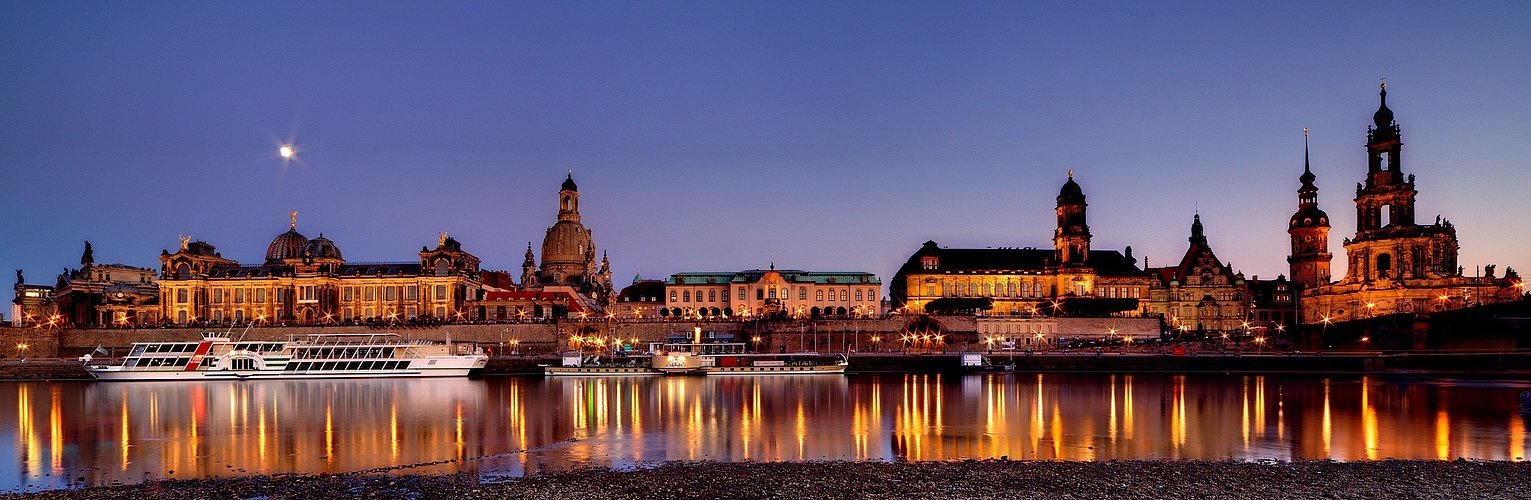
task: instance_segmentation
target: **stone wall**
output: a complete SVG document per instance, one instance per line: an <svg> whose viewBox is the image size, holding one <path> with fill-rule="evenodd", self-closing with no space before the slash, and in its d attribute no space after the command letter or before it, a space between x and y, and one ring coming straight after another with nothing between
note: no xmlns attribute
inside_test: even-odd
<svg viewBox="0 0 1531 500"><path fill-rule="evenodd" d="M56 357L59 349L59 337L57 332L32 328L21 328L5 326L0 326L0 359L13 359L25 357L32 358Z"/></svg>

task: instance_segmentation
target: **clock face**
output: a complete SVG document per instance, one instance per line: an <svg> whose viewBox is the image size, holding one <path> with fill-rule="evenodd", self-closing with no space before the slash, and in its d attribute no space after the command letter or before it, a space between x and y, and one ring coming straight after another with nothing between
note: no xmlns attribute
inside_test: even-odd
<svg viewBox="0 0 1531 500"><path fill-rule="evenodd" d="M122 292L117 292L116 294L116 298L121 299L125 297L125 294Z"/></svg>

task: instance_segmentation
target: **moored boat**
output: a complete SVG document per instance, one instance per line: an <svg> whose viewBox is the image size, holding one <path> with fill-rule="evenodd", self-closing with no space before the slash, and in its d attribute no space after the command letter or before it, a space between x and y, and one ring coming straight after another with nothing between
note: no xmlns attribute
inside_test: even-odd
<svg viewBox="0 0 1531 500"><path fill-rule="evenodd" d="M142 342L133 344L128 354L111 363L96 363L88 355L85 359L85 370L96 379L106 381L139 380L279 379L428 377L463 377L487 364L488 357L480 350L470 345L403 339L392 333L336 334L318 334L295 336L286 341L252 341L232 338L232 332L205 332L198 342Z"/></svg>
<svg viewBox="0 0 1531 500"><path fill-rule="evenodd" d="M744 343L667 343L657 345L653 348L652 365L655 370L672 375L794 375L817 374L844 374L849 362L844 355L808 352L802 353L766 353L750 352Z"/></svg>
<svg viewBox="0 0 1531 500"><path fill-rule="evenodd" d="M544 376L640 376L663 375L664 373L651 367L650 356L646 353L636 353L606 356L598 355L588 355L578 352L569 352L562 355L560 366L543 365Z"/></svg>

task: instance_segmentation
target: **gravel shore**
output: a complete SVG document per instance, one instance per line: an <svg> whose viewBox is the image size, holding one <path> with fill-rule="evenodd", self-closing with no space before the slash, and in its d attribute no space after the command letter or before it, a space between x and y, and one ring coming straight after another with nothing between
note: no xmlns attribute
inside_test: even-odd
<svg viewBox="0 0 1531 500"><path fill-rule="evenodd" d="M979 461L900 463L846 462L728 463L675 463L631 471L588 469L486 483L471 475L418 476L336 475L312 476L266 476L232 479L170 480L143 484L3 496L7 498L155 498L159 499L286 498L397 498L401 499L546 498L658 499L663 498L901 498L946 499L1038 497L1057 498L1468 498L1531 498L1531 462L1414 461L1340 462L1319 461L1283 462L1138 461L1108 462L1037 462L985 460Z"/></svg>

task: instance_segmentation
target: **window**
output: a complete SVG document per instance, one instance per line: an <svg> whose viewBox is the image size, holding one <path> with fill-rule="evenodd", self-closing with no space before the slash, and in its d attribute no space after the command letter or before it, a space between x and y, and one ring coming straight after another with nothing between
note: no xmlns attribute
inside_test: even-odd
<svg viewBox="0 0 1531 500"><path fill-rule="evenodd" d="M255 298L255 303L264 303L266 296L266 290L263 288L258 288L254 290Z"/></svg>
<svg viewBox="0 0 1531 500"><path fill-rule="evenodd" d="M178 303L186 303L188 299L188 290L184 289L177 289L176 299ZM184 322L184 318L179 321ZM184 312L182 314L184 317Z"/></svg>
<svg viewBox="0 0 1531 500"><path fill-rule="evenodd" d="M301 299L307 301L316 300L316 287L312 286L304 286L300 288L301 294Z"/></svg>
<svg viewBox="0 0 1531 500"><path fill-rule="evenodd" d="M673 303L678 301L677 296L678 292L673 290L670 293L669 301Z"/></svg>
<svg viewBox="0 0 1531 500"><path fill-rule="evenodd" d="M863 290L857 290L855 296L856 301L860 301L864 300L863 295Z"/></svg>
<svg viewBox="0 0 1531 500"><path fill-rule="evenodd" d="M212 290L212 303L218 304L223 302L223 290L220 288L216 288Z"/></svg>
<svg viewBox="0 0 1531 500"><path fill-rule="evenodd" d="M384 300L392 301L397 300L397 291L398 287L394 286L388 286L384 288Z"/></svg>
<svg viewBox="0 0 1531 500"><path fill-rule="evenodd" d="M348 286L343 288L343 300L348 302L354 300L353 287Z"/></svg>
<svg viewBox="0 0 1531 500"><path fill-rule="evenodd" d="M376 299L376 294L375 287L371 286L367 286L364 290L364 300L368 301L372 301Z"/></svg>
<svg viewBox="0 0 1531 500"><path fill-rule="evenodd" d="M419 289L418 285L413 285L409 286L405 286L405 299L408 300L413 301L418 299Z"/></svg>
<svg viewBox="0 0 1531 500"><path fill-rule="evenodd" d="M241 322L241 323L245 321L245 315L243 310L235 310L233 317L235 322Z"/></svg>
<svg viewBox="0 0 1531 500"><path fill-rule="evenodd" d="M684 291L682 295L683 299L682 301L685 302L690 302L691 300L691 292L689 291Z"/></svg>
<svg viewBox="0 0 1531 500"><path fill-rule="evenodd" d="M820 301L824 301L824 290L817 290L815 296L815 300Z"/></svg>
<svg viewBox="0 0 1531 500"><path fill-rule="evenodd" d="M763 300L764 298L764 289L762 288L757 288L756 291L756 300ZM773 293L773 299L774 297L774 291Z"/></svg>
<svg viewBox="0 0 1531 500"><path fill-rule="evenodd" d="M243 289L235 289L234 292L234 303L242 303L245 301L246 291Z"/></svg>
<svg viewBox="0 0 1531 500"><path fill-rule="evenodd" d="M739 287L738 299L741 300L745 300L747 299L746 288L742 287L740 289Z"/></svg>
<svg viewBox="0 0 1531 500"><path fill-rule="evenodd" d="M849 291L847 290L842 290L840 294L840 297L841 301L849 301Z"/></svg>
<svg viewBox="0 0 1531 500"><path fill-rule="evenodd" d="M807 300L808 296L806 287L799 287L799 300Z"/></svg>
<svg viewBox="0 0 1531 500"><path fill-rule="evenodd" d="M777 298L777 291L775 288L771 288L768 294L768 298L773 299Z"/></svg>
<svg viewBox="0 0 1531 500"><path fill-rule="evenodd" d="M717 291L713 290L708 292L708 302L712 302L716 301L716 292Z"/></svg>
<svg viewBox="0 0 1531 500"><path fill-rule="evenodd" d="M444 300L448 298L446 289L446 285L435 285L434 300Z"/></svg>

